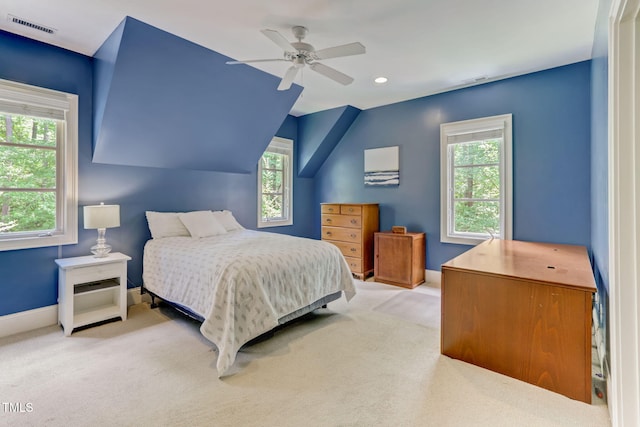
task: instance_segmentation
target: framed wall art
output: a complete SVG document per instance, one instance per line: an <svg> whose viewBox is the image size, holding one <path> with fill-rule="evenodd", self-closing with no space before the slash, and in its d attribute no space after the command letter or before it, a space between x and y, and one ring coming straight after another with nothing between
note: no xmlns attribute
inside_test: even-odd
<svg viewBox="0 0 640 427"><path fill-rule="evenodd" d="M386 186L399 186L399 146L393 146L374 149L370 149L364 150L364 182L365 186L383 187Z"/></svg>

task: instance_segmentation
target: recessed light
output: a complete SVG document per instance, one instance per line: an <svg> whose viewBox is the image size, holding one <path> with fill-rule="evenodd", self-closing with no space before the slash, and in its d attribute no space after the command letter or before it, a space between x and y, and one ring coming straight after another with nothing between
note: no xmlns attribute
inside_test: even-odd
<svg viewBox="0 0 640 427"><path fill-rule="evenodd" d="M389 80L385 77L382 76L375 78L374 81L376 84L383 84L387 82Z"/></svg>

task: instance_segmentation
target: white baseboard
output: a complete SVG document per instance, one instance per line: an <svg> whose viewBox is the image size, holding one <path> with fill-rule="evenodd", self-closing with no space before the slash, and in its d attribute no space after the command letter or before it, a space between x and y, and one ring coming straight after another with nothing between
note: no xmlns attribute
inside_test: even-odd
<svg viewBox="0 0 640 427"><path fill-rule="evenodd" d="M143 302L143 300L144 296L140 294L140 287L137 287L133 288L129 288L128 290L127 301L127 305L129 306L139 304Z"/></svg>
<svg viewBox="0 0 640 427"><path fill-rule="evenodd" d="M58 304L15 313L8 315L0 316L0 338L45 327L51 326L57 324L58 320ZM129 306L143 302L140 293L140 287L128 289L127 298L127 305Z"/></svg>
<svg viewBox="0 0 640 427"><path fill-rule="evenodd" d="M0 316L0 338L56 324L58 320L58 304L20 312L8 315Z"/></svg>
<svg viewBox="0 0 640 427"><path fill-rule="evenodd" d="M441 288L441 272L433 270L425 270L425 283L421 286L427 286L439 289ZM368 281L375 282L375 276L372 276L365 280Z"/></svg>
<svg viewBox="0 0 640 427"><path fill-rule="evenodd" d="M430 270L425 270L425 280L427 283L427 285L438 288L441 288L441 273L440 271Z"/></svg>

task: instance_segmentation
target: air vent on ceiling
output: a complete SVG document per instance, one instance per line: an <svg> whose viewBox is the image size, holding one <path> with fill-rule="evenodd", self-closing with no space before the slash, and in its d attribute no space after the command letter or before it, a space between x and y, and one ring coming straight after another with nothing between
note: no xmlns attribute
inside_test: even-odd
<svg viewBox="0 0 640 427"><path fill-rule="evenodd" d="M8 20L13 23L50 34L54 34L58 30L51 28L38 24L29 21L10 14L8 14Z"/></svg>

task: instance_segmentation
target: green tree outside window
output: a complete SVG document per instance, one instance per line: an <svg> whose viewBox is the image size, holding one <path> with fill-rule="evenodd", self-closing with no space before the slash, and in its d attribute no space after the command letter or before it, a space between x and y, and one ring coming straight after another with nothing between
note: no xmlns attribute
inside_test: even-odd
<svg viewBox="0 0 640 427"><path fill-rule="evenodd" d="M53 230L56 226L56 174L58 121L17 115L0 114L0 233Z"/></svg>

